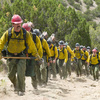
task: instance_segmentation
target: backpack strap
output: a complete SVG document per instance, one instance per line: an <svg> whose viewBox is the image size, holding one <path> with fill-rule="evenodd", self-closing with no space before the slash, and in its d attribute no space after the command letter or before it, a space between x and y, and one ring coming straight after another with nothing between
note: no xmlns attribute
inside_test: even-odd
<svg viewBox="0 0 100 100"><path fill-rule="evenodd" d="M74 54L76 51L74 47L74 49Z"/></svg>
<svg viewBox="0 0 100 100"><path fill-rule="evenodd" d="M65 48L63 46L63 50L62 51L64 55L64 50Z"/></svg>
<svg viewBox="0 0 100 100"><path fill-rule="evenodd" d="M9 43L10 39L12 35L11 32L13 27L10 27L8 30L8 39L7 46Z"/></svg>
<svg viewBox="0 0 100 100"><path fill-rule="evenodd" d="M99 56L99 54L97 54L97 58L99 63L100 63ZM90 55L90 60L91 62L92 55Z"/></svg>
<svg viewBox="0 0 100 100"><path fill-rule="evenodd" d="M92 55L90 55L90 60L91 62Z"/></svg>
<svg viewBox="0 0 100 100"><path fill-rule="evenodd" d="M54 55L55 58L55 44L53 47Z"/></svg>
<svg viewBox="0 0 100 100"><path fill-rule="evenodd" d="M23 36L25 41L25 46L26 46L25 50L24 50L27 56L28 56L28 50L29 48L26 42L26 35L27 31L23 28L22 27L23 32Z"/></svg>
<svg viewBox="0 0 100 100"><path fill-rule="evenodd" d="M41 36L40 40L42 44L42 42L43 38Z"/></svg>
<svg viewBox="0 0 100 100"><path fill-rule="evenodd" d="M55 52L55 46L54 44L53 49Z"/></svg>
<svg viewBox="0 0 100 100"><path fill-rule="evenodd" d="M34 43L36 44L36 34L34 33L32 33Z"/></svg>
<svg viewBox="0 0 100 100"><path fill-rule="evenodd" d="M22 27L23 32L23 36L26 43L26 33L27 33L25 29L23 28Z"/></svg>
<svg viewBox="0 0 100 100"><path fill-rule="evenodd" d="M25 29L23 28L22 27L23 33L23 37L25 41L25 45L26 47L25 52L28 53L28 46L26 42L26 33L27 33ZM8 40L7 45L8 45L12 35L11 32L13 27L12 27L8 29Z"/></svg>

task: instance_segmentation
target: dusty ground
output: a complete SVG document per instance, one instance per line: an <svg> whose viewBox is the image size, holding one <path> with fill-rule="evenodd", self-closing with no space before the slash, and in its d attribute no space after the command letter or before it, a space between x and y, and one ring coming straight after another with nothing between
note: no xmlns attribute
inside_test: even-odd
<svg viewBox="0 0 100 100"><path fill-rule="evenodd" d="M62 80L58 78L60 77L58 76L56 81L54 80L49 80L48 84L45 88L41 87L38 87L39 94L38 95L34 94L34 90L31 84L31 80L30 77L27 77L26 80L26 92L24 96L19 96L13 92L13 86L12 88L11 83L7 77L7 74L1 73L0 74L0 100L100 100L100 81L93 81L93 80L92 76L87 77L83 76L79 78L78 78L73 72L72 75L69 79L69 76L66 80Z"/></svg>

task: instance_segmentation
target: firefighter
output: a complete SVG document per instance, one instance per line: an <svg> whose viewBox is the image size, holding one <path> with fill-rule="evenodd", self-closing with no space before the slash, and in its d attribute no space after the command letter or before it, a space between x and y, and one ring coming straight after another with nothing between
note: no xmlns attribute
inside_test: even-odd
<svg viewBox="0 0 100 100"><path fill-rule="evenodd" d="M72 60L75 56L74 51L73 53L73 49L72 51L71 49L67 42L66 41L65 46L66 47L68 54L68 59L67 63L66 68L67 73L66 74L70 76L71 74L71 58Z"/></svg>
<svg viewBox="0 0 100 100"><path fill-rule="evenodd" d="M32 56L36 57L36 60L40 60L40 58L37 51L35 44L32 39L30 35L26 30L21 27L21 24L23 21L19 15L13 15L12 20L11 18L12 27L7 30L3 35L0 40L0 59L2 56L1 51L4 47L4 46L7 41L8 46L7 44L7 52L8 56L14 57L18 56L19 57L23 57L27 56L25 54L27 50L26 51L27 47L26 44L27 44L32 54ZM8 65L8 76L11 82L13 83L15 91L17 91L18 95L20 95L20 96L24 95L25 89L25 76L26 64L26 60L24 59L8 59L7 63ZM17 77L16 75L17 73Z"/></svg>
<svg viewBox="0 0 100 100"><path fill-rule="evenodd" d="M75 49L73 50L76 58L77 60L75 64L74 64L76 69L76 73L78 77L82 75L82 63L81 58L84 53L82 50L81 48L80 50L80 44L78 43L75 44Z"/></svg>
<svg viewBox="0 0 100 100"><path fill-rule="evenodd" d="M82 59L82 66L85 66L85 75L87 75L88 77L89 73L89 69L86 61L87 61L88 57L89 57L89 53L87 51L85 46L83 46L83 49L82 49L84 53L82 56L81 61Z"/></svg>
<svg viewBox="0 0 100 100"><path fill-rule="evenodd" d="M32 82L32 86L33 84L34 89L37 89L37 83L35 71L35 68L39 66L36 61L32 59L30 60L31 59L27 59L26 62L26 76L31 76ZM29 32L32 38L32 39L34 42L38 51L39 56L42 58L43 54L42 46L40 40L38 36L35 35L37 34L31 33L31 26L29 24L31 23L25 23L21 26L24 28ZM28 56L31 57L32 55L28 49ZM36 66L37 64L38 66ZM38 68L38 70L39 70L39 69Z"/></svg>
<svg viewBox="0 0 100 100"><path fill-rule="evenodd" d="M41 35L41 31L40 33L39 29L34 29L33 32L36 33L36 34L40 39L42 45L43 51L43 58L42 56L44 64L41 66L40 67L41 73L40 78L41 76L41 80L42 86L46 86L47 84L47 74L48 76L47 71L47 66L50 66L48 65L51 60L51 56L49 47L47 41L43 38L45 37L40 37ZM48 57L48 63L47 60L47 55Z"/></svg>
<svg viewBox="0 0 100 100"><path fill-rule="evenodd" d="M90 63L90 66L92 69L93 76L94 80L99 80L99 71L100 59L100 55L97 54L97 50L95 49L93 49L92 52L93 52L92 55L90 55L87 61L89 66Z"/></svg>
<svg viewBox="0 0 100 100"><path fill-rule="evenodd" d="M48 39L47 42L49 46L51 55L52 62L50 64L49 69L48 67L49 71L49 78L51 78L51 71L53 75L54 80L56 77L56 72L57 74L56 69L56 59L58 58L58 54L57 47L56 46L52 44L52 40Z"/></svg>
<svg viewBox="0 0 100 100"><path fill-rule="evenodd" d="M66 79L67 75L66 77L66 64L68 60L68 54L66 48L64 48L64 41L60 40L62 41L59 41L58 54L58 59L57 63L58 61L59 74L61 79Z"/></svg>

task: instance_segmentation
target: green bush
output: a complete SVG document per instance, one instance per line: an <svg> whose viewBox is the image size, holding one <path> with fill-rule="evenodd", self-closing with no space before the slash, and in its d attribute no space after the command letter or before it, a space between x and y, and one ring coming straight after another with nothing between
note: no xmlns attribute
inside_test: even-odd
<svg viewBox="0 0 100 100"><path fill-rule="evenodd" d="M87 10L89 10L90 6L88 5L86 5Z"/></svg>
<svg viewBox="0 0 100 100"><path fill-rule="evenodd" d="M95 0L96 4L99 5L100 5L100 0Z"/></svg>
<svg viewBox="0 0 100 100"><path fill-rule="evenodd" d="M93 1L91 0L83 0L86 5L92 6L93 5Z"/></svg>
<svg viewBox="0 0 100 100"><path fill-rule="evenodd" d="M96 22L90 21L88 22L90 26L91 25L95 30L97 26Z"/></svg>
<svg viewBox="0 0 100 100"><path fill-rule="evenodd" d="M89 29L87 25L86 20L84 20L83 16L81 16L73 9L71 7L67 8L63 5L62 0L22 0L24 1L18 0L14 0L14 2L10 5L9 6L6 2L4 5L4 7L0 7L1 11L0 12L0 37L10 26L11 28L11 19L14 14L19 14L22 18L24 23L28 21L32 21L34 24L35 28L40 29L41 32L46 31L47 31L48 35L52 35L50 34L55 33L57 38L57 40L65 40L65 35L68 35L72 38L69 40L71 43L72 39L73 39L73 43L72 46L75 42L74 39L71 36L76 34L76 35L78 35L80 36L75 38L77 38L77 42L79 42L83 40L83 32L84 33L88 34L89 33ZM78 4L73 5L78 9L80 8L80 5ZM69 4L74 4L74 0L67 0L71 3ZM89 38L89 35L86 35L86 37L84 35L84 39L86 38ZM90 45L91 45L90 42L92 42L88 39L87 39L89 44ZM77 32L77 33L78 34L74 33ZM82 34L80 34L81 32Z"/></svg>
<svg viewBox="0 0 100 100"><path fill-rule="evenodd" d="M94 16L91 11L92 10L87 10L83 15L84 19L85 17L87 21L93 21L91 20L95 17Z"/></svg>
<svg viewBox="0 0 100 100"><path fill-rule="evenodd" d="M81 0L76 0L74 1L79 2Z"/></svg>
<svg viewBox="0 0 100 100"><path fill-rule="evenodd" d="M67 0L70 5L73 5L74 4L74 0Z"/></svg>
<svg viewBox="0 0 100 100"><path fill-rule="evenodd" d="M95 16L96 17L100 17L100 6L97 7L97 8L92 11Z"/></svg>
<svg viewBox="0 0 100 100"><path fill-rule="evenodd" d="M81 10L81 8L80 4L74 4L73 7L78 10Z"/></svg>

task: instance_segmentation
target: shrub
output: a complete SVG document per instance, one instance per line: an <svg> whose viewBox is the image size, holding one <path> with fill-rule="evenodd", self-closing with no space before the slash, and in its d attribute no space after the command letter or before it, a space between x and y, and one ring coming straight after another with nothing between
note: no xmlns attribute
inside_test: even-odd
<svg viewBox="0 0 100 100"><path fill-rule="evenodd" d="M86 5L92 6L93 5L93 1L91 0L83 0Z"/></svg>

